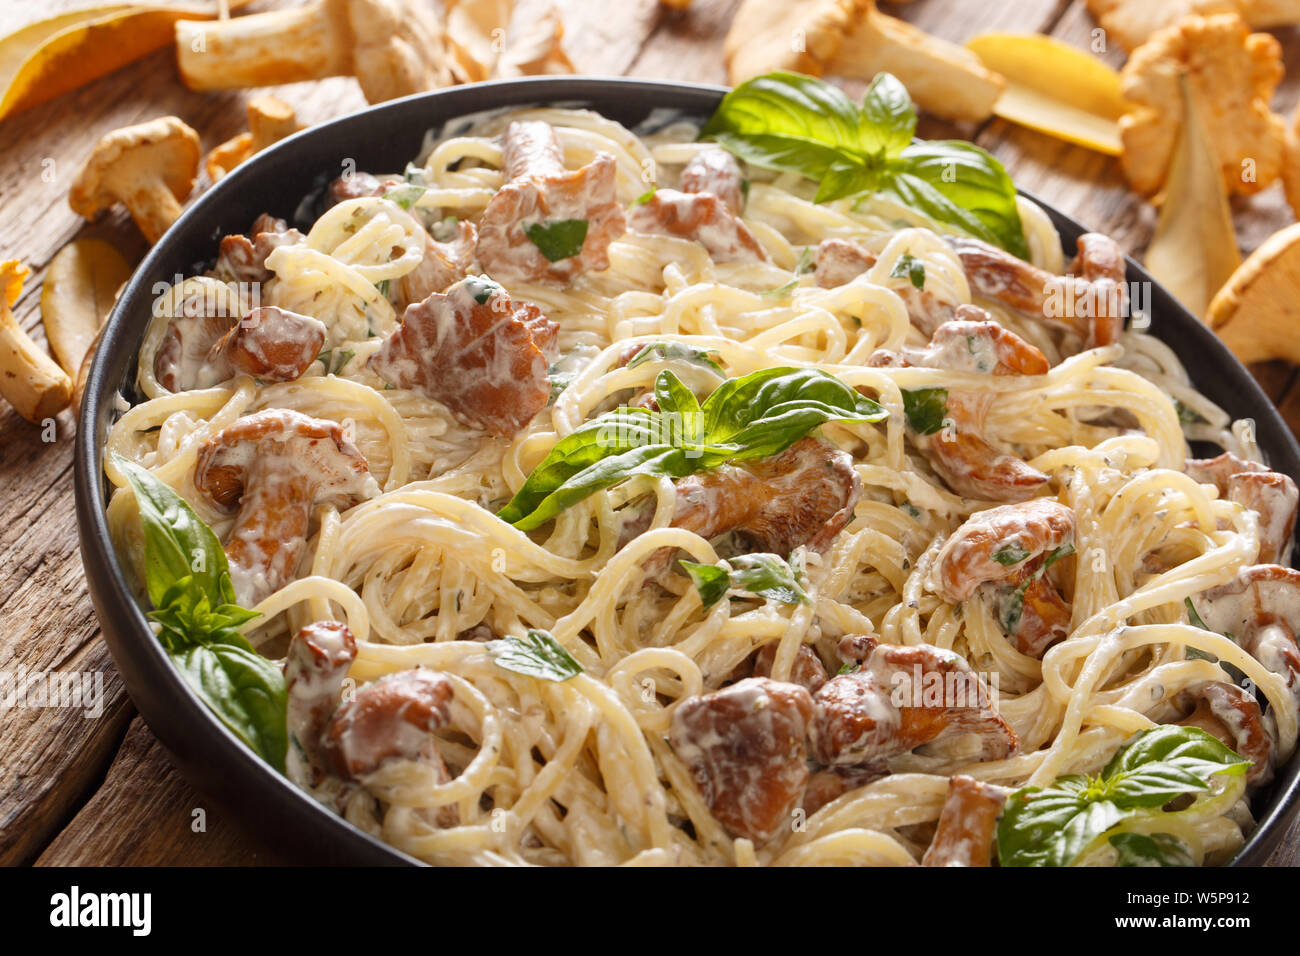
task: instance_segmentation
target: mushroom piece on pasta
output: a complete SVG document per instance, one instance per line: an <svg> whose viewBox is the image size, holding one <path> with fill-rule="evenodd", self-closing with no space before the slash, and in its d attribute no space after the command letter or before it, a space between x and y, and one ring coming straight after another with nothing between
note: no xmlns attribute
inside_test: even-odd
<svg viewBox="0 0 1300 956"><path fill-rule="evenodd" d="M435 293L406 309L401 327L392 333L370 359L370 367L385 381L402 388L413 389L446 405L459 420L499 437L510 437L522 429L547 403L551 388L547 373L547 353L553 350L557 328L535 305L509 296L500 286L483 277L467 277L441 293Z"/></svg>

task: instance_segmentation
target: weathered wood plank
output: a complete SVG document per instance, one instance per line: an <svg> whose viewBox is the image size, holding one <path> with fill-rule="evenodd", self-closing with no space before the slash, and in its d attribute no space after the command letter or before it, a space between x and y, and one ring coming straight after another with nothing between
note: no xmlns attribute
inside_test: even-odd
<svg viewBox="0 0 1300 956"><path fill-rule="evenodd" d="M105 783L41 854L35 864L42 866L86 865L121 866L213 865L218 866L282 865L289 862L250 837L229 816L192 788L177 771L164 749L138 716L131 724Z"/></svg>

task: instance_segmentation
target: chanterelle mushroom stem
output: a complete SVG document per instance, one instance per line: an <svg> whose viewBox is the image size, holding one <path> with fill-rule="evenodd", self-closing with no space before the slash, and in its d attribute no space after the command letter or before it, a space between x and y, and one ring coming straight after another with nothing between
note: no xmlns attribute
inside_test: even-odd
<svg viewBox="0 0 1300 956"><path fill-rule="evenodd" d="M412 0L317 0L306 5L220 21L178 21L176 25L177 59L183 82L193 90L235 89L313 80L338 75L356 75L370 103L436 88L449 80L439 25L423 4Z"/></svg>

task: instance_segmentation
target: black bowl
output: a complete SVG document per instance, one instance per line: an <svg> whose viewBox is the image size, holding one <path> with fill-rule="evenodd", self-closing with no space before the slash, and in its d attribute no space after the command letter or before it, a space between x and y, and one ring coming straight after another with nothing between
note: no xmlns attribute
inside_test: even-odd
<svg viewBox="0 0 1300 956"><path fill-rule="evenodd" d="M420 152L426 132L465 115L495 108L542 104L590 107L631 127L660 107L703 118L712 112L725 90L719 87L631 79L563 77L519 80L464 86L394 101L304 131L245 162L195 203L148 254L114 308L89 375L77 435L75 482L81 547L91 595L108 644L135 705L192 782L265 839L303 863L406 864L417 862L336 817L251 753L205 707L168 661L129 589L111 542L105 516L107 483L100 466L117 395L132 397L137 353L149 321L155 283L167 283L213 257L220 235L241 232L263 211L292 221L302 197L352 161L356 170L399 170ZM1153 333L1173 348L1203 392L1235 418L1254 418L1259 442L1276 470L1300 476L1300 447L1255 381L1211 332L1153 282L1150 309ZM1284 834L1300 791L1300 759L1293 759L1254 803L1260 823L1233 862L1237 866L1262 864ZM1066 215L1048 210L1069 251L1084 228ZM1129 280L1149 282L1150 276L1130 259Z"/></svg>

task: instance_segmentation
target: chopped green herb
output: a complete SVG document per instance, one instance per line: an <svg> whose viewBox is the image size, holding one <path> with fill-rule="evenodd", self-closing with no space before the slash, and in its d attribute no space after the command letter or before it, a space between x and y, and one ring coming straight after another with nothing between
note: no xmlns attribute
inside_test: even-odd
<svg viewBox="0 0 1300 956"><path fill-rule="evenodd" d="M1175 400L1175 405L1180 423L1185 425L1203 423L1207 421L1202 415L1184 404L1181 400Z"/></svg>
<svg viewBox="0 0 1300 956"><path fill-rule="evenodd" d="M578 255L582 250L589 227L588 221L584 219L570 219L529 225L524 231L527 237L539 250L548 261L556 262Z"/></svg>
<svg viewBox="0 0 1300 956"><path fill-rule="evenodd" d="M996 610L999 623L1005 634L1012 635L1016 633L1022 616L1024 597L1029 583L1029 579L1013 589L1003 589L997 598Z"/></svg>
<svg viewBox="0 0 1300 956"><path fill-rule="evenodd" d="M935 434L943 428L947 412L948 389L940 387L923 388L902 390L905 415L908 426L919 435L928 435Z"/></svg>
<svg viewBox="0 0 1300 956"><path fill-rule="evenodd" d="M449 215L431 225L429 231L433 238L439 241L446 242L453 240L457 237L459 218L453 215Z"/></svg>
<svg viewBox="0 0 1300 956"><path fill-rule="evenodd" d="M323 364L326 374L338 374L356 354L354 349L325 349L318 355L317 360Z"/></svg>
<svg viewBox="0 0 1300 956"><path fill-rule="evenodd" d="M683 559L679 562L696 588L703 606L706 610L723 598L730 586L730 574L720 566L700 564Z"/></svg>
<svg viewBox="0 0 1300 956"><path fill-rule="evenodd" d="M720 374L726 374L714 357L718 353L699 349L679 342L650 342L638 351L627 363L626 368L634 368L642 364L653 360L662 361L678 360L708 368Z"/></svg>
<svg viewBox="0 0 1300 956"><path fill-rule="evenodd" d="M501 287L484 276L469 276L463 281L466 289L478 304L482 305L487 303L492 296L502 291Z"/></svg>
<svg viewBox="0 0 1300 956"><path fill-rule="evenodd" d="M729 589L747 591L760 597L785 604L812 603L799 580L799 571L776 555L759 553L739 556L729 560L732 570L728 572L719 566L699 564L682 559L679 563L688 573L700 596L702 605L707 609L723 597Z"/></svg>
<svg viewBox="0 0 1300 956"><path fill-rule="evenodd" d="M914 257L909 253L904 253L896 262L890 273L890 277L897 278L907 278L917 290L924 288L926 275L924 263Z"/></svg>
<svg viewBox="0 0 1300 956"><path fill-rule="evenodd" d="M424 186L409 183L391 188L383 194L382 198L393 202L403 209L407 210L411 209L427 190Z"/></svg>
<svg viewBox="0 0 1300 956"><path fill-rule="evenodd" d="M991 557L994 561L1004 566L1009 567L1021 563L1030 556L1030 552L1016 545L1007 545L992 553Z"/></svg>
<svg viewBox="0 0 1300 956"><path fill-rule="evenodd" d="M652 187L634 199L632 205L637 206L647 204L655 195L657 191L657 185Z"/></svg>
<svg viewBox="0 0 1300 956"><path fill-rule="evenodd" d="M1074 553L1075 549L1073 542L1066 542L1047 556L1040 571L1045 571L1058 561Z"/></svg>
<svg viewBox="0 0 1300 956"><path fill-rule="evenodd" d="M501 640L489 642L487 646L495 664L507 670L524 675L556 682L564 682L583 673L582 667L554 637L545 630L529 629L524 637L508 636Z"/></svg>

